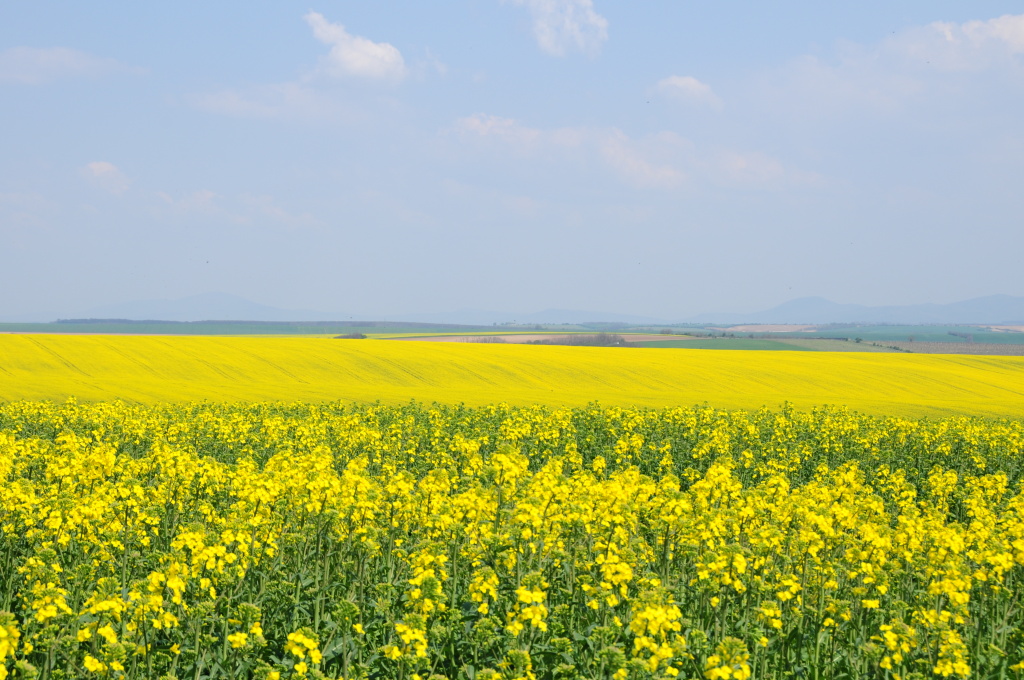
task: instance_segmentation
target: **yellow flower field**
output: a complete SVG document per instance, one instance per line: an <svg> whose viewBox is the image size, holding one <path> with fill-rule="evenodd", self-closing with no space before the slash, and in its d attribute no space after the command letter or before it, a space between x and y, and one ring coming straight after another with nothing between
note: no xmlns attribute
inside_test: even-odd
<svg viewBox="0 0 1024 680"><path fill-rule="evenodd" d="M287 400L403 403L413 399L426 403L583 405L596 400L608 405L676 406L708 402L716 407L752 409L789 403L805 408L823 404L841 404L866 413L913 416L955 414L1016 417L1024 412L1024 358L857 353L735 352L677 349L635 349L285 338L26 335L0 335L0 399L121 399L147 403L200 400Z"/></svg>
<svg viewBox="0 0 1024 680"><path fill-rule="evenodd" d="M682 678L1012 678L1024 669L1024 493L1024 421L965 418L918 420L860 415L838 408L725 411L707 407L667 408L371 405L277 403L140 405L16 402L0 405L0 678L383 678L399 680L644 680Z"/></svg>

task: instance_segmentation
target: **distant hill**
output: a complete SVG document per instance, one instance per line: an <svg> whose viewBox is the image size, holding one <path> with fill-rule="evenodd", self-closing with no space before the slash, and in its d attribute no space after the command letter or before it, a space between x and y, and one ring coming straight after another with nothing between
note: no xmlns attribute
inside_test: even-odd
<svg viewBox="0 0 1024 680"><path fill-rule="evenodd" d="M510 323L551 325L564 324L612 323L643 325L648 324L661 324L668 323L663 319L622 313L558 309L549 309L538 312L526 313L513 313L471 309L465 309L452 312L428 313L417 313L383 317L388 320L416 321L423 322L483 325Z"/></svg>
<svg viewBox="0 0 1024 680"><path fill-rule="evenodd" d="M172 300L142 300L93 308L77 317L85 319L117 319L140 320L189 321L215 320L224 321L327 321L366 320L468 325L476 326L509 323L524 324L553 324L610 323L633 324L667 323L664 319L628 314L574 310L552 309L529 313L514 313L472 309L466 309L450 312L364 315L360 316L334 312L282 309L264 305L233 295L222 293L209 293Z"/></svg>
<svg viewBox="0 0 1024 680"><path fill-rule="evenodd" d="M870 306L835 303L820 297L809 297L792 300L765 311L750 313L713 313L697 315L684 321L688 323L742 324L747 323L786 324L870 323L895 324L1024 324L1024 298L1005 295L994 295L946 304L929 304L894 306Z"/></svg>
<svg viewBox="0 0 1024 680"><path fill-rule="evenodd" d="M173 300L142 300L102 306L88 310L82 317L96 319L160 320L169 321L200 321L207 320L230 321L294 321L339 320L349 317L338 313L282 309L256 303L237 296L223 293L206 293Z"/></svg>
<svg viewBox="0 0 1024 680"><path fill-rule="evenodd" d="M207 321L298 322L329 321L369 321L488 326L495 324L585 324L590 323L639 324L666 324L665 318L599 311L587 311L576 309L547 309L543 311L520 313L479 309L461 309L457 311L423 312L403 314L354 314L272 307L226 293L207 293L173 300L139 300L95 307L75 316L84 320L113 320L191 322Z"/></svg>
<svg viewBox="0 0 1024 680"><path fill-rule="evenodd" d="M593 325L610 324L633 325L666 325L674 321L668 319L623 313L562 309L549 309L537 312L514 313L475 309L430 313L355 315L336 312L283 309L257 303L238 296L222 293L207 293L173 300L143 300L102 306L71 315L66 313L62 318L185 321L258 321L262 322L377 321L488 326L494 324L514 323L518 325ZM895 324L961 324L1024 325L1024 297L993 295L953 303L894 306L871 306L836 303L820 297L807 297L792 300L765 311L745 313L705 313L673 322L695 324L828 324L832 323ZM29 321L41 316L40 312L31 319L11 318L0 321Z"/></svg>

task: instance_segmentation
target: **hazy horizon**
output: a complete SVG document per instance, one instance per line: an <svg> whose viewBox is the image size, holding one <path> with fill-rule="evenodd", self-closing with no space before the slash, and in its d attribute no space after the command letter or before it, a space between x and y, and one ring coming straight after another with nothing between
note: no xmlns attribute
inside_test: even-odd
<svg viewBox="0 0 1024 680"><path fill-rule="evenodd" d="M225 293L209 293L171 300L141 300L92 308L76 314L42 315L21 318L0 316L0 323L50 323L58 321L158 321L181 322L225 321L236 322L400 322L487 326L498 324L584 324L598 322L611 322L632 325L714 324L840 324L973 325L1024 325L1024 297L993 295L945 304L874 306L836 303L820 297L809 297L794 299L768 309L734 312L719 310L682 318L641 316L622 311L607 312L565 309L521 310L511 313L485 309L438 310L430 312L356 314L340 311L281 309Z"/></svg>
<svg viewBox="0 0 1024 680"><path fill-rule="evenodd" d="M172 300L218 291L277 308L389 317L482 309L511 314L561 308L679 320L710 312L755 312L808 296L867 306L954 302L995 294L1024 296L1018 253L1024 251L1024 127L1024 13L1010 1L866 3L835 7L804 1L718 5L590 0L469 0L439 5L410 2L243 3L139 5L102 1L86 5L42 0L0 6L0 123L5 129L0 152L0 319L41 320L139 300Z"/></svg>

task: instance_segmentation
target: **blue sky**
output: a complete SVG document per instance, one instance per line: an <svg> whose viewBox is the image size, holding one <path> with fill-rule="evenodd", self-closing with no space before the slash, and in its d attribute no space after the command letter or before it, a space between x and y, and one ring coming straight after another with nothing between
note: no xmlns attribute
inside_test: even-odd
<svg viewBox="0 0 1024 680"><path fill-rule="evenodd" d="M809 294L860 305L944 302L997 293L1024 295L1018 256L1024 247L1024 14L1015 2L608 2L600 0L471 0L452 2L64 2L9 0L0 6L0 319L49 319L135 299L170 299L219 290L273 306L366 316L485 309L513 314L557 307L677 319L707 311L754 311Z"/></svg>

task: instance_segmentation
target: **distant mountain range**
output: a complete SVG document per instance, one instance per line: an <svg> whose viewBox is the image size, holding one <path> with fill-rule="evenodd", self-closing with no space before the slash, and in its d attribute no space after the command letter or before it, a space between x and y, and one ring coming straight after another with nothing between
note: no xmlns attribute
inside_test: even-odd
<svg viewBox="0 0 1024 680"><path fill-rule="evenodd" d="M1024 297L993 295L947 304L930 304L891 306L871 306L835 303L820 297L809 297L792 300L768 310L748 313L706 313L683 319L668 319L629 314L560 309L520 314L485 310L465 309L453 312L369 315L355 315L347 313L283 309L256 303L238 296L222 293L207 293L174 300L145 300L95 307L75 318L182 321L275 321L286 322L309 321L398 321L472 325L486 325L508 323L527 324L580 324L601 322L640 325L660 325L674 323L707 324L820 324L841 323L883 324L957 324L1024 325Z"/></svg>
<svg viewBox="0 0 1024 680"><path fill-rule="evenodd" d="M488 325L505 323L532 324L577 324L591 322L614 322L627 324L668 323L663 319L635 315L587 311L550 309L539 312L519 314L471 309L465 309L452 312L426 313L355 315L348 313L282 309L256 303L238 296L222 293L208 293L172 300L143 300L98 307L88 310L81 318L104 319L186 321L332 321L401 321L427 323L470 325Z"/></svg>
<svg viewBox="0 0 1024 680"><path fill-rule="evenodd" d="M639 325L668 323L665 319L636 315L615 313L558 309L551 309L530 313L510 313L471 309L464 309L447 313L426 313L397 315L388 315L378 320L482 325L501 324L505 323L555 325L564 324L615 323Z"/></svg>
<svg viewBox="0 0 1024 680"><path fill-rule="evenodd" d="M743 324L750 323L777 324L827 324L831 323L898 324L914 325L921 324L974 324L1013 325L1024 324L1024 298L1005 295L994 295L946 304L928 304L893 306L868 306L853 304L840 304L818 297L809 297L792 300L766 311L740 314L720 313L703 314L686 319L687 323Z"/></svg>
<svg viewBox="0 0 1024 680"><path fill-rule="evenodd" d="M346 315L306 310L287 310L260 304L237 296L223 293L206 293L173 300L142 300L102 306L88 310L84 317L98 319L158 320L169 321L283 321L340 320L350 318Z"/></svg>

